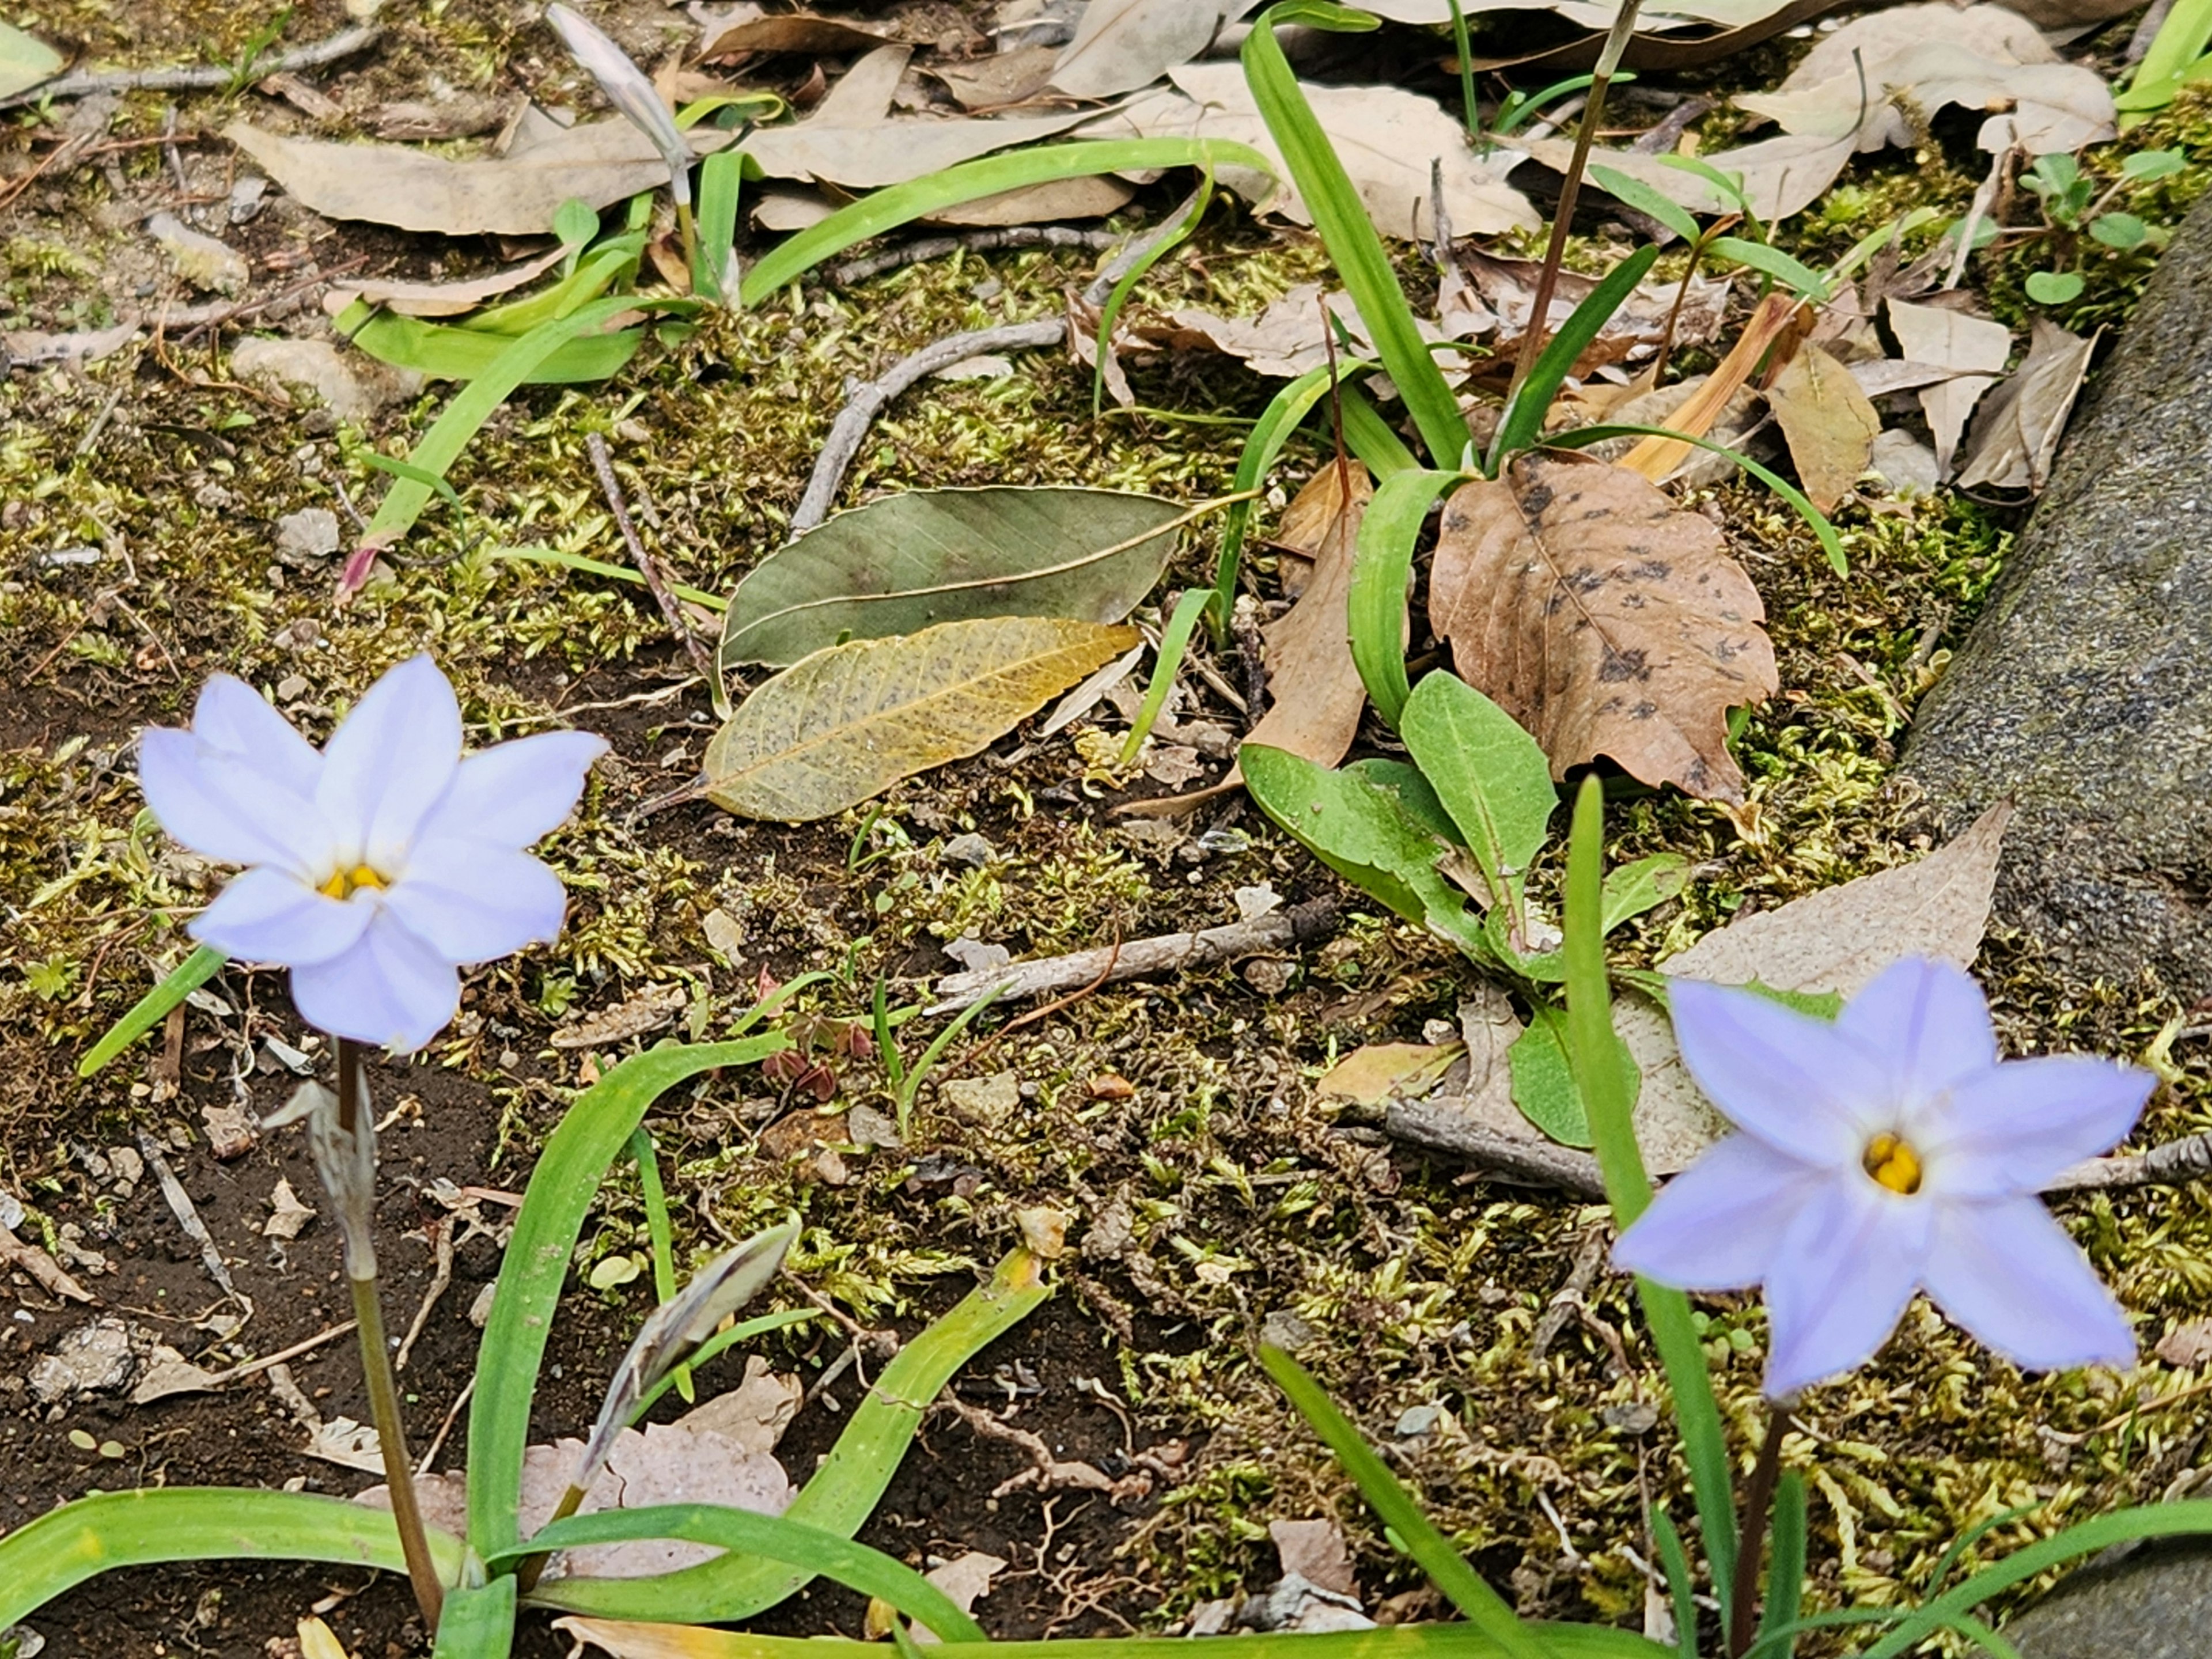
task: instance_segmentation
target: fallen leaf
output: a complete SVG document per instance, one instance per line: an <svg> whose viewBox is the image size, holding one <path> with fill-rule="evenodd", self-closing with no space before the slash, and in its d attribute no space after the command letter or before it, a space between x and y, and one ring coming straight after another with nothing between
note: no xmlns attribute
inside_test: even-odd
<svg viewBox="0 0 2212 1659"><path fill-rule="evenodd" d="M696 1432L714 1432L745 1453L772 1454L802 1403L805 1388L796 1376L774 1372L766 1360L757 1354L746 1358L744 1376L738 1386L704 1401L677 1419L676 1426Z"/></svg>
<svg viewBox="0 0 2212 1659"><path fill-rule="evenodd" d="M1296 1574L1319 1589L1349 1596L1356 1596L1359 1590L1350 1561L1346 1542L1340 1528L1332 1519L1320 1518L1306 1520L1271 1520L1267 1531L1278 1551L1279 1565L1284 1574Z"/></svg>
<svg viewBox="0 0 2212 1659"><path fill-rule="evenodd" d="M1765 393L1767 402L1784 433L1806 496L1821 514L1832 512L1865 471L1881 421L1866 395L1845 368L1820 347L1806 343L1781 368Z"/></svg>
<svg viewBox="0 0 2212 1659"><path fill-rule="evenodd" d="M720 659L726 666L752 663L787 665L843 638L882 639L954 620L1018 616L1066 618L1105 623L1122 620L1155 586L1176 542L1170 526L1184 514L1181 505L1156 497L1100 489L1054 486L921 489L887 495L835 515L767 557L736 586L726 617Z"/></svg>
<svg viewBox="0 0 2212 1659"><path fill-rule="evenodd" d="M1040 223L1104 217L1123 208L1136 194L1136 186L1116 176L1102 174L1041 182L945 206L928 216L929 223L988 227Z"/></svg>
<svg viewBox="0 0 2212 1659"><path fill-rule="evenodd" d="M185 1393L205 1392L216 1387L216 1376L186 1359L180 1352L165 1344L157 1344L151 1351L130 1396L132 1405L143 1405L155 1400Z"/></svg>
<svg viewBox="0 0 2212 1659"><path fill-rule="evenodd" d="M1212 40L1221 15L1218 0L1091 0L1082 11L1075 33L1053 65L1049 83L1060 92L1076 98L1100 99L1151 85L1165 72L1199 56Z"/></svg>
<svg viewBox="0 0 2212 1659"><path fill-rule="evenodd" d="M1043 1261L1057 1260L1065 1251L1066 1232L1071 1218L1066 1212L1049 1206L1022 1207L1014 1212L1024 1248Z"/></svg>
<svg viewBox="0 0 2212 1659"><path fill-rule="evenodd" d="M1712 432L1775 342L1798 321L1803 308L1795 295L1778 292L1766 295L1732 347L1692 397L1677 407L1666 422L1669 429L1689 437L1703 437ZM1655 482L1671 477L1697 447L1678 437L1643 439L1622 458L1620 465Z"/></svg>
<svg viewBox="0 0 2212 1659"><path fill-rule="evenodd" d="M73 368L108 356L137 339L141 329L136 322L124 322L106 329L54 334L32 331L14 331L0 333L0 356L13 367L27 368L57 362Z"/></svg>
<svg viewBox="0 0 2212 1659"><path fill-rule="evenodd" d="M1972 428L1968 456L1957 480L1961 488L1984 487L2040 492L2049 480L2051 467L2099 337L2080 337L2039 315L2034 319L2027 356L2012 376L1984 401Z"/></svg>
<svg viewBox="0 0 2212 1659"><path fill-rule="evenodd" d="M567 256L569 249L560 246L534 258L483 276L454 283L416 283L363 279L335 285L325 291L322 302L325 313L334 317L358 299L400 314L426 318L462 314L544 274Z"/></svg>
<svg viewBox="0 0 2212 1659"><path fill-rule="evenodd" d="M295 1629L301 1659L352 1659L346 1649L325 1621L319 1617L311 1616L296 1621Z"/></svg>
<svg viewBox="0 0 2212 1659"><path fill-rule="evenodd" d="M802 12L736 19L714 30L703 40L694 57L698 62L721 61L737 57L791 53L835 54L871 49L895 39L889 31L863 24Z"/></svg>
<svg viewBox="0 0 2212 1659"><path fill-rule="evenodd" d="M1433 1086L1466 1050L1456 1042L1440 1044L1390 1043L1365 1045L1340 1060L1319 1079L1315 1088L1324 1097L1343 1099L1371 1108L1395 1097L1416 1097Z"/></svg>
<svg viewBox="0 0 2212 1659"><path fill-rule="evenodd" d="M1921 391L1918 399L1930 429L1940 477L1949 475L1957 445L1975 405L2002 374L2010 353L2011 332L2002 323L1944 307L1916 304L1893 298L1887 302L1887 317L1904 357L1911 362L1929 364L1947 371L1948 377Z"/></svg>
<svg viewBox="0 0 2212 1659"><path fill-rule="evenodd" d="M1240 359L1256 374L1293 379L1328 362L1331 350L1326 327L1340 323L1351 337L1352 356L1374 356L1372 335L1348 295L1338 289L1328 292L1325 303L1334 324L1324 325L1321 284L1298 284L1251 318L1229 318L1200 308L1178 308L1162 319L1144 321L1133 329L1137 340L1170 349L1209 349ZM1434 343L1445 338L1443 330L1423 318L1415 319L1423 338Z"/></svg>
<svg viewBox="0 0 2212 1659"><path fill-rule="evenodd" d="M688 999L682 986L649 986L629 995L621 1003L586 1014L577 1023L557 1029L550 1038L553 1048L567 1049L586 1048L623 1042L671 1024L683 1010Z"/></svg>
<svg viewBox="0 0 2212 1659"><path fill-rule="evenodd" d="M618 117L559 129L498 159L454 161L403 147L288 137L234 121L223 135L307 207L327 217L362 221L449 235L550 234L561 204L579 198L596 209L665 184L668 168L650 138L628 120ZM695 153L723 149L734 136L702 126L688 135ZM747 153L763 136L754 134Z"/></svg>
<svg viewBox="0 0 2212 1659"><path fill-rule="evenodd" d="M40 40L4 22L0 22L0 98L11 97L59 74L64 66L64 58Z"/></svg>
<svg viewBox="0 0 2212 1659"><path fill-rule="evenodd" d="M1726 746L1728 710L1761 701L1779 687L1760 598L1709 520L1679 508L1646 479L1620 465L1568 457L1531 454L1515 459L1506 478L1466 484L1447 501L1431 576L1431 630L1450 644L1461 676L1510 714L1543 744L1555 777L1604 753L1648 784L1674 783L1699 798L1741 801L1744 781Z"/></svg>
<svg viewBox="0 0 2212 1659"><path fill-rule="evenodd" d="M280 1179L276 1184L268 1200L273 1212L260 1229L264 1237L289 1240L296 1238L307 1224L314 1218L316 1212L299 1200L287 1179Z"/></svg>
<svg viewBox="0 0 2212 1659"><path fill-rule="evenodd" d="M881 46L861 57L839 78L806 118L826 127L860 127L887 121L914 48L902 43Z"/></svg>
<svg viewBox="0 0 2212 1659"><path fill-rule="evenodd" d="M972 1550L933 1568L923 1576L940 1590L963 1613L971 1613L975 1601L988 1595L994 1579L1009 1565L1004 1559Z"/></svg>
<svg viewBox="0 0 2212 1659"><path fill-rule="evenodd" d="M310 1425L307 1443L301 1449L306 1455L366 1473L380 1474L385 1470L377 1430L342 1415Z"/></svg>
<svg viewBox="0 0 2212 1659"><path fill-rule="evenodd" d="M551 1628L582 1644L587 1643L612 1659L728 1659L729 1633L699 1626L600 1619L569 1614L553 1620Z"/></svg>
<svg viewBox="0 0 2212 1659"><path fill-rule="evenodd" d="M2182 1324L2161 1337L2154 1351L2156 1357L2166 1364L2180 1368L2196 1368L2212 1359L2212 1321L2197 1320Z"/></svg>
<svg viewBox="0 0 2212 1659"><path fill-rule="evenodd" d="M1372 476L1362 463L1348 459L1340 465L1336 460L1324 461L1285 507L1271 542L1279 553L1279 575L1284 596L1295 600L1307 586L1317 556L1349 505L1362 509L1373 495Z"/></svg>
<svg viewBox="0 0 2212 1659"><path fill-rule="evenodd" d="M978 752L1051 697L1137 642L1133 629L1055 618L988 617L943 623L903 637L854 641L816 652L757 689L710 742L706 760L709 799L740 815L799 822L817 819L869 799L902 778Z"/></svg>
<svg viewBox="0 0 2212 1659"><path fill-rule="evenodd" d="M961 63L933 64L927 71L941 82L963 107L972 111L1000 108L1022 101L1048 85L1060 52L1048 46L1024 46Z"/></svg>
<svg viewBox="0 0 2212 1659"><path fill-rule="evenodd" d="M1503 181L1521 156L1507 149L1481 157L1468 143L1460 120L1431 99L1391 86L1340 86L1301 82L1303 92L1379 232L1393 238L1425 240L1431 237L1431 163L1441 163L1445 212L1455 234L1475 235L1536 228L1540 221L1524 197ZM1304 224L1310 222L1238 64L1187 63L1170 72L1174 88L1158 91L1084 127L1080 136L1109 137L1164 136L1228 139L1249 144L1270 158L1280 184L1264 210ZM1239 169L1224 168L1220 181L1250 200L1263 191Z"/></svg>
<svg viewBox="0 0 2212 1659"><path fill-rule="evenodd" d="M853 190L878 188L907 182L998 150L1033 144L1061 133L1089 118L1089 112L1076 110L1042 115L997 118L925 117L849 125L834 125L817 119L755 131L745 138L745 154L769 178L837 185Z"/></svg>
<svg viewBox="0 0 2212 1659"><path fill-rule="evenodd" d="M1676 348L1705 343L1718 336L1732 285L1726 278L1693 278L1685 293L1679 280L1639 284L1607 319L1597 336L1577 358L1571 372L1581 378L1607 364L1652 356L1673 324L1672 339ZM1454 263L1498 319L1498 337L1493 349L1503 357L1516 349L1530 325L1541 262L1498 257L1471 247L1455 250ZM1559 270L1547 313L1547 333L1555 333L1597 285L1599 277Z"/></svg>
<svg viewBox="0 0 2212 1659"><path fill-rule="evenodd" d="M1346 502L1318 542L1309 580L1291 609L1261 629L1271 704L1245 741L1280 749L1323 766L1334 766L1347 752L1355 737L1366 700L1365 688L1350 653L1348 607L1354 549L1367 502L1357 498Z"/></svg>
<svg viewBox="0 0 2212 1659"><path fill-rule="evenodd" d="M1850 136L1787 133L1737 148L1703 155L1698 159L1738 179L1753 212L1769 226L1802 210L1826 192L1854 153ZM1589 161L1606 165L1644 183L1692 212L1711 216L1736 210L1735 204L1708 180L1643 152L1593 148ZM1521 147L1535 161L1556 172L1565 172L1575 145L1571 139L1546 138L1525 142Z"/></svg>

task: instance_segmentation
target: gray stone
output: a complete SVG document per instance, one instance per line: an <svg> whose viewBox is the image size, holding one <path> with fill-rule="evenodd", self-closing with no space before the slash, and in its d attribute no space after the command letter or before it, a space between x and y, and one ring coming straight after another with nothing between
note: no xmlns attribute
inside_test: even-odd
<svg viewBox="0 0 2212 1659"><path fill-rule="evenodd" d="M2074 1575L2045 1601L2005 1625L2004 1632L2027 1659L2200 1659L2212 1644L2212 1551L2198 1547L2139 1551L2109 1566L2094 1565Z"/></svg>
<svg viewBox="0 0 2212 1659"><path fill-rule="evenodd" d="M2204 198L2180 228L2062 455L2050 488L2007 564L1986 612L1918 712L1904 764L1954 834L2002 796L2016 800L1996 890L1996 916L2037 938L2078 972L2128 979L2148 965L2185 997L2212 994L2212 197Z"/></svg>

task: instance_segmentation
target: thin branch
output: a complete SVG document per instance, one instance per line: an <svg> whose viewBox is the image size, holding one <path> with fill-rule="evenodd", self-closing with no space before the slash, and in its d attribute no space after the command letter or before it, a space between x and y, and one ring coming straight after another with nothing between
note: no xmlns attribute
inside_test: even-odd
<svg viewBox="0 0 2212 1659"><path fill-rule="evenodd" d="M658 563L642 544L635 529L603 435L596 432L586 435L587 451L625 545L665 622L700 673L711 687L720 684L713 654L690 626Z"/></svg>
<svg viewBox="0 0 2212 1659"><path fill-rule="evenodd" d="M139 90L164 91L218 89L228 86L238 73L235 65L199 65L176 68L75 73L27 88L0 98L0 110L53 100L78 98L98 93ZM320 41L257 61L251 68L250 79L257 81L274 75L323 66L359 52L378 41L383 32L380 25L368 22L343 30Z"/></svg>

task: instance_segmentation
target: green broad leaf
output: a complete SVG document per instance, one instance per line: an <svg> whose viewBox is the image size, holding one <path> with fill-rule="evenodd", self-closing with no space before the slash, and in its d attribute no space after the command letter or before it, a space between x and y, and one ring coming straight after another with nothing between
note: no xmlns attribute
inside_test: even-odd
<svg viewBox="0 0 2212 1659"><path fill-rule="evenodd" d="M2046 270L2032 273L2025 280L2023 286L2028 298L2039 304L2049 306L2063 305L2079 297L2085 288L2085 278L2079 272Z"/></svg>
<svg viewBox="0 0 2212 1659"><path fill-rule="evenodd" d="M62 55L33 35L0 21L0 97L8 97L31 88L60 73L65 63Z"/></svg>
<svg viewBox="0 0 2212 1659"><path fill-rule="evenodd" d="M169 1012L216 973L228 959L223 952L204 944L197 947L191 955L128 1011L79 1061L77 1073L87 1079L103 1068L125 1048L164 1020Z"/></svg>
<svg viewBox="0 0 2212 1659"><path fill-rule="evenodd" d="M1006 485L919 490L882 497L831 517L765 559L738 584L730 598L720 653L724 668L754 663L783 667L843 639L874 639L915 634L941 623L1007 617L1048 617L1107 623L1122 621L1158 581L1188 510L1176 502L1137 494L1082 487Z"/></svg>
<svg viewBox="0 0 2212 1659"><path fill-rule="evenodd" d="M1428 514L1439 495L1464 479L1460 471L1413 469L1384 476L1363 514L1357 534L1347 603L1347 626L1351 656L1378 714L1395 728L1410 692L1405 665L1407 604L1415 546Z"/></svg>
<svg viewBox="0 0 2212 1659"><path fill-rule="evenodd" d="M2102 245L2122 251L2142 246L2148 237L2149 230L2144 221L2136 216L2124 212L2107 212L2098 216L2088 227L2089 235Z"/></svg>
<svg viewBox="0 0 2212 1659"><path fill-rule="evenodd" d="M2174 149L2136 151L2122 161L2121 171L2124 177L2132 181L2145 182L2172 176L2185 170L2189 163L2185 153Z"/></svg>
<svg viewBox="0 0 2212 1659"><path fill-rule="evenodd" d="M878 1378L833 1448L785 1513L784 1519L849 1540L874 1511L910 1444L926 1412L963 1365L1048 1297L1036 1257L1018 1249L1000 1262L992 1279L904 1346ZM532 1602L602 1617L707 1623L742 1620L777 1604L811 1581L813 1571L735 1550L700 1565L656 1577L623 1580L562 1579L539 1585ZM499 1547L512 1552L512 1538Z"/></svg>
<svg viewBox="0 0 2212 1659"><path fill-rule="evenodd" d="M1259 150L1230 140L1144 138L1052 143L963 163L909 183L875 191L785 240L747 271L739 288L739 303L752 307L823 262L865 240L948 207L1030 185L1107 173L1188 166L1273 178L1273 164Z"/></svg>
<svg viewBox="0 0 2212 1659"><path fill-rule="evenodd" d="M508 1659L514 1646L517 1596L515 1578L503 1574L485 1584L452 1589L445 1597L431 1659Z"/></svg>
<svg viewBox="0 0 2212 1659"><path fill-rule="evenodd" d="M1671 853L1650 855L1607 871L1603 882L1601 931L1608 934L1624 923L1678 896L1686 884L1690 866L1687 858Z"/></svg>
<svg viewBox="0 0 2212 1659"><path fill-rule="evenodd" d="M1406 703L1400 730L1409 750L1456 823L1498 905L1516 912L1526 872L1547 839L1547 826L1559 802L1546 755L1534 739L1495 702L1449 672L1439 671L1425 675Z"/></svg>
<svg viewBox="0 0 2212 1659"><path fill-rule="evenodd" d="M1571 1146L1587 1147L1594 1144L1585 1100L1569 1057L1567 1016L1563 1009L1539 1002L1533 1006L1528 1025L1509 1049L1508 1057L1514 1103L1529 1121L1552 1139ZM1626 1047L1616 1036L1613 1039L1615 1054L1632 1099L1642 1076Z"/></svg>
<svg viewBox="0 0 2212 1659"><path fill-rule="evenodd" d="M544 1147L518 1212L480 1344L477 1390L471 1405L468 1432L467 1490L471 1543L483 1555L505 1550L519 1541L518 1508L523 1458L539 1367L585 1216L613 1161L623 1152L648 1107L661 1093L705 1071L752 1064L790 1046L783 1032L772 1031L739 1042L660 1047L622 1062L576 1097Z"/></svg>
<svg viewBox="0 0 2212 1659"><path fill-rule="evenodd" d="M1486 476L1495 478L1507 458L1535 444L1541 435L1544 418L1575 363L1650 269L1659 255L1656 246L1636 249L1592 289L1539 355L1529 373L1503 411L1484 465Z"/></svg>
<svg viewBox="0 0 2212 1659"><path fill-rule="evenodd" d="M563 246L578 249L585 248L599 230L599 211L581 198L571 198L562 203L554 216L552 228L555 237Z"/></svg>
<svg viewBox="0 0 2212 1659"><path fill-rule="evenodd" d="M376 310L358 300L335 320L337 330L372 358L436 380L473 380L489 372L515 338ZM632 327L616 332L570 340L543 360L520 384L590 384L610 379L629 363L643 341L643 329Z"/></svg>
<svg viewBox="0 0 2212 1659"><path fill-rule="evenodd" d="M1343 769L1346 774L1395 794L1403 810L1441 842L1462 848L1465 844L1460 831L1426 776L1417 767L1408 763L1372 757L1352 763Z"/></svg>
<svg viewBox="0 0 2212 1659"><path fill-rule="evenodd" d="M1478 918L1468 912L1464 894L1439 872L1437 864L1453 851L1449 843L1425 824L1395 790L1357 769L1333 770L1284 750L1248 742L1239 752L1248 792L1267 814L1334 872L1405 919L1425 926L1479 960L1492 956Z"/></svg>
<svg viewBox="0 0 2212 1659"><path fill-rule="evenodd" d="M1709 246L1712 253L1763 273L1806 299L1817 301L1826 300L1832 286L1828 277L1768 244L1731 236L1716 237Z"/></svg>
<svg viewBox="0 0 2212 1659"><path fill-rule="evenodd" d="M1259 16L1240 51L1244 74L1259 112L1281 154L1340 278L1374 338L1376 353L1395 383L1435 466L1457 467L1468 441L1468 429L1454 394L1425 343L1401 284L1364 204L1297 83L1274 33L1274 19L1285 15L1279 6ZM1301 12L1303 21L1321 13Z"/></svg>
<svg viewBox="0 0 2212 1659"><path fill-rule="evenodd" d="M1701 233L1695 217L1686 209L1647 184L1614 168L1594 163L1587 170L1593 179L1623 204L1662 224L1684 240L1694 243Z"/></svg>
<svg viewBox="0 0 2212 1659"><path fill-rule="evenodd" d="M0 1538L0 1630L21 1621L46 1603L97 1574L120 1568L185 1561L252 1559L317 1561L403 1573L406 1570L391 1513L319 1495L231 1488L179 1486L100 1493L75 1500L31 1519ZM449 1584L458 1577L465 1551L459 1539L432 1528L427 1534L437 1574Z"/></svg>
<svg viewBox="0 0 2212 1659"><path fill-rule="evenodd" d="M716 1504L687 1504L611 1510L551 1522L527 1542L489 1563L493 1566L538 1552L641 1540L678 1540L718 1546L727 1551L804 1569L807 1577L823 1577L889 1603L901 1613L926 1626L940 1638L979 1643L987 1639L980 1627L939 1589L906 1565L867 1546L789 1518Z"/></svg>

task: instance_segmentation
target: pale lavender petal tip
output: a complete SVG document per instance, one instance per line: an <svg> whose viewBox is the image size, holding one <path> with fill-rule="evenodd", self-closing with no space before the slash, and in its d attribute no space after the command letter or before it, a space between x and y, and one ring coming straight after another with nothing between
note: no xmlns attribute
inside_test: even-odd
<svg viewBox="0 0 2212 1659"><path fill-rule="evenodd" d="M1795 1012L1753 991L1677 978L1668 988L1674 1030L1686 1067L1712 1102L1730 1121L1779 1152L1814 1164L1832 1164L1850 1152L1863 1136L1866 1103L1882 1095L1885 1079L1878 1058L1827 1022Z"/></svg>
<svg viewBox="0 0 2212 1659"><path fill-rule="evenodd" d="M552 732L502 743L463 759L448 790L422 826L425 840L456 836L518 848L528 846L562 823L570 815L581 794L590 766L610 747L603 738L583 732Z"/></svg>
<svg viewBox="0 0 2212 1659"><path fill-rule="evenodd" d="M423 821L449 787L459 764L462 734L459 708L450 684L428 655L418 655L394 667L372 685L342 723L325 748L317 801L334 824L358 834L362 855L374 866L396 866Z"/></svg>
<svg viewBox="0 0 2212 1659"><path fill-rule="evenodd" d="M1732 1291L1757 1284L1765 1278L1776 1243L1806 1197L1808 1183L1820 1179L1818 1170L1783 1155L1747 1133L1726 1136L1657 1194L1649 1209L1624 1233L1613 1251L1613 1266L1686 1291Z"/></svg>
<svg viewBox="0 0 2212 1659"><path fill-rule="evenodd" d="M428 1044L458 1010L459 985L457 968L382 909L354 946L330 961L295 968L290 981L294 1003L305 1020L331 1035L410 1053Z"/></svg>
<svg viewBox="0 0 2212 1659"><path fill-rule="evenodd" d="M1860 1040L1887 1060L1893 1086L1902 1097L1923 1098L1934 1096L1955 1081L1988 1070L1998 1062L1996 1039L1982 990L1967 973L1950 963L1923 957L1907 957L1887 966L1850 999L1836 1020L1837 1030Z"/></svg>

